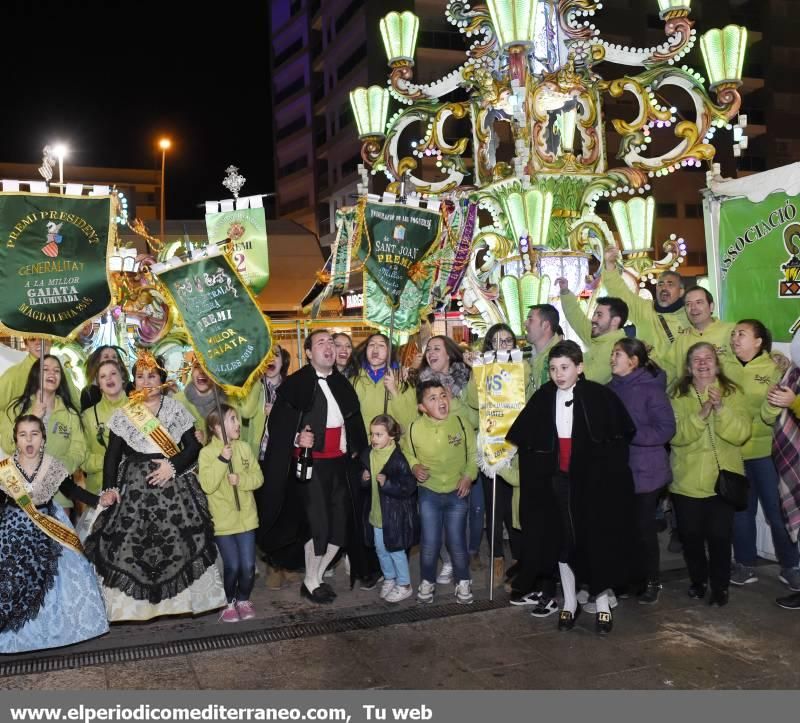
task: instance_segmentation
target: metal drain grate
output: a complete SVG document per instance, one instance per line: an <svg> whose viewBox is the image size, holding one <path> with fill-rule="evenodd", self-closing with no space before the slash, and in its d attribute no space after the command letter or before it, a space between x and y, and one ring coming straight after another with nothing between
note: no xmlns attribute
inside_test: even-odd
<svg viewBox="0 0 800 723"><path fill-rule="evenodd" d="M470 606L452 604L414 607L396 611L340 618L328 621L295 623L241 633L234 632L206 637L98 651L60 654L6 662L0 661L0 677L51 672L88 666L137 661L202 652L221 650L256 644L265 644L329 634L373 629L391 625L405 624L475 613L506 607L508 603L504 600L477 600Z"/></svg>

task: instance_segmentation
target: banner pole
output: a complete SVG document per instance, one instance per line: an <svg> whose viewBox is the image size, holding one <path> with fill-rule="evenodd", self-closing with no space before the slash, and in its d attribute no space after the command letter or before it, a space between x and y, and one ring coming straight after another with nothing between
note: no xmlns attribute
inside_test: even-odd
<svg viewBox="0 0 800 723"><path fill-rule="evenodd" d="M388 349L385 374L391 370L391 362L393 346L394 321L395 319L395 306L391 304L390 321L390 331L388 341ZM385 388L384 397L384 406L383 415L387 414L389 398L389 390ZM395 383L399 384L400 382L399 375L400 371L398 368L398 378Z"/></svg>
<svg viewBox="0 0 800 723"><path fill-rule="evenodd" d="M223 444L227 446L228 442L227 435L224 424L224 419L222 413L219 397L218 388L216 384L212 384L214 395L214 399L217 413L220 420L220 427L222 436ZM241 510L238 492L238 488L233 485L234 498L237 511ZM234 473L231 456L231 460L228 461L228 468L230 473ZM208 433L213 433L213 430L208 430Z"/></svg>
<svg viewBox="0 0 800 723"><path fill-rule="evenodd" d="M39 372L39 401L43 402L44 398L43 391L44 373L43 364L45 353L45 343L43 337L40 340Z"/></svg>
<svg viewBox="0 0 800 723"><path fill-rule="evenodd" d="M490 550L490 566L489 564L490 573L489 600L493 601L494 582L495 534L497 514L496 513L496 495L497 475L495 471L492 476L492 504Z"/></svg>

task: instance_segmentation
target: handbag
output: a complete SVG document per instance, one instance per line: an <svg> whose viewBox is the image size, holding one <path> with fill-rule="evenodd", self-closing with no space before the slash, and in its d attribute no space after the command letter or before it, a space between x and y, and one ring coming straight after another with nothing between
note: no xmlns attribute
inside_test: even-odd
<svg viewBox="0 0 800 723"><path fill-rule="evenodd" d="M716 464L718 468L718 475L714 489L715 493L734 508L737 513L747 509L749 502L749 481L746 476L736 472L722 468L719 461L714 440L714 434L709 423L707 427ZM702 408L702 400L695 389L699 401Z"/></svg>

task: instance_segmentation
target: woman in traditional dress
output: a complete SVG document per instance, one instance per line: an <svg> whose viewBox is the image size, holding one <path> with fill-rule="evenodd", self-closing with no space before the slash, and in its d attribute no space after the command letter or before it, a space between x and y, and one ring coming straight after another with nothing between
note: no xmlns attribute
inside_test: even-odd
<svg viewBox="0 0 800 723"><path fill-rule="evenodd" d="M179 402L161 393L167 377L162 363L147 352L142 352L133 369L136 390L130 403L114 413L108 423L109 437L103 472L103 485L106 489L119 486L120 503L99 515L86 542L86 552L102 581L109 621L146 620L163 615L205 612L225 606L224 588L215 562L217 555L207 502L193 470L200 451L191 414Z"/></svg>
<svg viewBox="0 0 800 723"><path fill-rule="evenodd" d="M0 653L14 653L73 644L104 634L108 629L104 603L92 566L82 553L80 543L62 508L53 498L58 490L91 505L97 505L98 497L76 486L62 462L45 453L46 430L41 418L28 414L17 418L13 430L16 447L13 457L0 462ZM103 505L110 504L118 497L110 489L99 499Z"/></svg>

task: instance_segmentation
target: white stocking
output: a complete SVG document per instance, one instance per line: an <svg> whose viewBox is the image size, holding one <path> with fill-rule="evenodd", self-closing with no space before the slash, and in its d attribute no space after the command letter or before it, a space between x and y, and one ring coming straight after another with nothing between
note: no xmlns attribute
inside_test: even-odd
<svg viewBox="0 0 800 723"><path fill-rule="evenodd" d="M335 556L339 549L339 546L328 544L325 553L320 559L320 563L318 569L318 576L317 585L321 584L322 580L322 576Z"/></svg>
<svg viewBox="0 0 800 723"><path fill-rule="evenodd" d="M609 602L608 590L606 590L596 596L596 609L597 613L610 613Z"/></svg>
<svg viewBox="0 0 800 723"><path fill-rule="evenodd" d="M563 609L568 611L574 614L577 608L576 587L575 576L568 563L558 563L564 600L564 605Z"/></svg>
<svg viewBox="0 0 800 723"><path fill-rule="evenodd" d="M321 572L320 567L321 557L314 554L314 542L312 538L306 542L304 546L305 560L305 574L304 583L309 592L313 592L320 584L320 578Z"/></svg>

